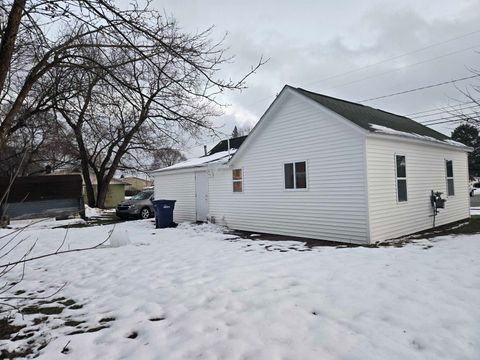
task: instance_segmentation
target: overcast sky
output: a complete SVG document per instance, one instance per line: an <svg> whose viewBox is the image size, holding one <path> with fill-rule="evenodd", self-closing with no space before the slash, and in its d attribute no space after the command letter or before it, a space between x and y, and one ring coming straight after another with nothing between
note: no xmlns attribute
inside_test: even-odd
<svg viewBox="0 0 480 360"><path fill-rule="evenodd" d="M477 18L480 13L480 0L432 1L324 1L302 0L291 1L257 0L230 1L225 0L154 0L153 6L174 16L186 32L201 31L214 24L214 36L219 38L228 32L225 44L236 57L235 62L222 70L225 77L236 78L250 69L262 56L270 60L247 82L248 90L227 94L224 100L231 104L223 116L215 120L216 125L224 125L223 132L231 133L234 125L254 125L285 84L352 101L357 101L472 75L468 68L480 69L480 25ZM454 100L463 98L452 84L380 100L368 102L364 104L403 115L455 104ZM438 130L449 134L456 124L434 126ZM460 88L475 82L470 80L456 83ZM198 155L199 147L187 151L188 155ZM205 139L200 141L211 143L215 139Z"/></svg>

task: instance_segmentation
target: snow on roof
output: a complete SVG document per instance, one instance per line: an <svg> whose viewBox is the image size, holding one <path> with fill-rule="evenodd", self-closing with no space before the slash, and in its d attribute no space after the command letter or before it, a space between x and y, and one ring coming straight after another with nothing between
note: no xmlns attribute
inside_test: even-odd
<svg viewBox="0 0 480 360"><path fill-rule="evenodd" d="M236 149L232 149L229 151L224 151L215 153L211 155L208 155L197 158L193 158L173 165L171 166L155 170L154 173L173 170L189 168L206 166L208 164L215 163L222 164L227 163L231 156L235 153Z"/></svg>
<svg viewBox="0 0 480 360"><path fill-rule="evenodd" d="M467 146L459 142L449 139L440 140L429 136L416 134L416 133L405 132L397 130L384 126L376 124L371 124L370 122L369 126L373 132L377 133L395 135L405 137L413 138L421 140L425 140L440 143L444 143L455 146L466 148Z"/></svg>

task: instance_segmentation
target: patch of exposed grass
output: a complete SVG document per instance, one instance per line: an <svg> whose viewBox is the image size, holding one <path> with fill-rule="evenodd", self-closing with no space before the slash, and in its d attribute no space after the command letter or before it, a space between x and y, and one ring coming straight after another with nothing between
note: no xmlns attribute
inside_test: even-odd
<svg viewBox="0 0 480 360"><path fill-rule="evenodd" d="M480 233L480 216L476 215L468 219L466 219L449 224L440 226L434 228L410 235L408 238L413 238L411 239L420 238L431 238L440 236L451 235L467 235Z"/></svg>
<svg viewBox="0 0 480 360"><path fill-rule="evenodd" d="M64 307L57 306L43 307L32 305L33 306L28 306L21 309L21 313L26 315L37 314L51 315L55 314L59 314L63 312L64 308Z"/></svg>
<svg viewBox="0 0 480 360"><path fill-rule="evenodd" d="M84 331L88 333L97 332L101 330L109 328L110 327L105 325L101 325L96 327L95 327L87 329L87 330Z"/></svg>
<svg viewBox="0 0 480 360"><path fill-rule="evenodd" d="M70 306L69 309L73 310L77 310L83 308L83 305L79 304L77 304Z"/></svg>
<svg viewBox="0 0 480 360"><path fill-rule="evenodd" d="M0 340L5 340L10 339L11 336L16 334L22 329L26 327L26 325L14 325L10 319L6 317L0 319Z"/></svg>
<svg viewBox="0 0 480 360"><path fill-rule="evenodd" d="M67 333L67 335L75 335L80 334L97 332L101 330L109 328L109 326L104 325L100 325L95 327L90 328L74 330L74 331Z"/></svg>
<svg viewBox="0 0 480 360"><path fill-rule="evenodd" d="M152 318L151 318L148 320L154 322L158 321L162 321L166 319L165 317L154 317Z"/></svg>
<svg viewBox="0 0 480 360"><path fill-rule="evenodd" d="M48 319L48 317L46 316L42 317L38 317L33 320L33 323L34 325L38 325L47 321Z"/></svg>
<svg viewBox="0 0 480 360"><path fill-rule="evenodd" d="M138 333L135 331L131 332L127 337L127 338L132 339L134 339L138 337Z"/></svg>
<svg viewBox="0 0 480 360"><path fill-rule="evenodd" d="M107 317L100 319L99 322L102 323L111 322L116 320L116 318L114 317Z"/></svg>
<svg viewBox="0 0 480 360"><path fill-rule="evenodd" d="M70 320L66 320L64 323L65 326L74 327L75 327L83 323L85 323L85 321L84 321L69 319Z"/></svg>
<svg viewBox="0 0 480 360"><path fill-rule="evenodd" d="M74 300L70 299L68 300L62 301L59 303L65 306L70 306L75 304L76 302Z"/></svg>

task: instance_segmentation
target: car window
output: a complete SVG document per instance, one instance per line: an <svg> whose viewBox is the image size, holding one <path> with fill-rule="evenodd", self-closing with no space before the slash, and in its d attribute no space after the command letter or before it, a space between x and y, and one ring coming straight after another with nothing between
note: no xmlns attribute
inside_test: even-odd
<svg viewBox="0 0 480 360"><path fill-rule="evenodd" d="M152 192L141 192L133 196L132 197L131 199L134 200L145 200L150 198L153 194Z"/></svg>

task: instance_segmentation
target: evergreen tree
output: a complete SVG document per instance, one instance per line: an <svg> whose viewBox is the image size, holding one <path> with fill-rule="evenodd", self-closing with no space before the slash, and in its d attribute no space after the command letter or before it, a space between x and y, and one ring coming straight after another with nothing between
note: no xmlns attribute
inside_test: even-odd
<svg viewBox="0 0 480 360"><path fill-rule="evenodd" d="M463 143L463 144L473 148L473 152L469 153L468 158L469 170L470 176L480 176L480 144L479 133L478 129L474 126L469 124L463 124L456 127L452 133L451 138L456 141Z"/></svg>
<svg viewBox="0 0 480 360"><path fill-rule="evenodd" d="M240 136L240 134L238 130L237 126L235 126L231 135L232 138L235 138Z"/></svg>

